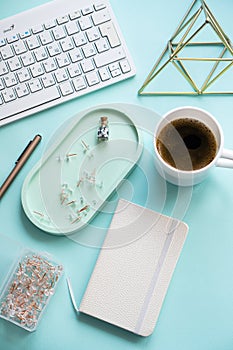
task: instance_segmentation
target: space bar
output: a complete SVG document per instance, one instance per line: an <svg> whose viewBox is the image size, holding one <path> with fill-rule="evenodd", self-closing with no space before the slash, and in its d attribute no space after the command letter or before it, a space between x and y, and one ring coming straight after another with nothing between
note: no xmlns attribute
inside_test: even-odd
<svg viewBox="0 0 233 350"><path fill-rule="evenodd" d="M57 99L60 98L60 94L58 90L55 86L48 88L17 99L13 101L3 104L5 105L0 105L0 121L9 117L16 115L20 113L39 106Z"/></svg>

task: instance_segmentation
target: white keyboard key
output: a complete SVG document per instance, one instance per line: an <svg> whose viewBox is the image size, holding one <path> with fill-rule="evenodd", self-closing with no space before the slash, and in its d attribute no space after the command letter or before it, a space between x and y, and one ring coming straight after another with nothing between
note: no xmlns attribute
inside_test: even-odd
<svg viewBox="0 0 233 350"><path fill-rule="evenodd" d="M21 68L22 66L20 61L18 57L16 56L14 57L13 57L8 60L8 64L10 68L11 71L14 71Z"/></svg>
<svg viewBox="0 0 233 350"><path fill-rule="evenodd" d="M53 58L50 58L45 61L43 63L44 68L47 73L48 73L57 69L57 66Z"/></svg>
<svg viewBox="0 0 233 350"><path fill-rule="evenodd" d="M57 71L54 74L58 83L62 82L66 80L68 80L69 77L68 76L66 71L64 70L66 69L61 69Z"/></svg>
<svg viewBox="0 0 233 350"><path fill-rule="evenodd" d="M89 43L91 44L86 44L86 45L82 47L83 53L84 51L84 56L87 58L95 55L96 54L96 50L93 44Z"/></svg>
<svg viewBox="0 0 233 350"><path fill-rule="evenodd" d="M79 30L78 23L76 21L72 21L68 23L65 26L66 30L68 34L68 35L72 35L79 32Z"/></svg>
<svg viewBox="0 0 233 350"><path fill-rule="evenodd" d="M110 64L108 68L109 68L110 72L114 70L119 69L119 63L118 62Z"/></svg>
<svg viewBox="0 0 233 350"><path fill-rule="evenodd" d="M81 15L80 11L77 10L77 11L72 12L69 16L71 20L73 20L77 19L81 17Z"/></svg>
<svg viewBox="0 0 233 350"><path fill-rule="evenodd" d="M37 34L43 31L44 29L42 24L38 24L40 25L36 25L31 28L32 29L32 33L35 34Z"/></svg>
<svg viewBox="0 0 233 350"><path fill-rule="evenodd" d="M58 56L56 58L57 63L60 68L64 67L70 64L70 61L67 55L68 54L63 53Z"/></svg>
<svg viewBox="0 0 233 350"><path fill-rule="evenodd" d="M5 39L0 39L0 47L4 46L5 44L6 46L6 42Z"/></svg>
<svg viewBox="0 0 233 350"><path fill-rule="evenodd" d="M42 82L44 87L46 88L49 87L53 85L55 85L55 81L52 74L51 73L47 73L49 74L44 75L41 79Z"/></svg>
<svg viewBox="0 0 233 350"><path fill-rule="evenodd" d="M2 54L3 59L7 59L13 57L14 55L14 54L10 46L5 46L0 49L1 56Z"/></svg>
<svg viewBox="0 0 233 350"><path fill-rule="evenodd" d="M73 40L74 40L76 46L78 46L78 47L87 43L86 37L85 37L84 33L80 32L81 33L78 33L73 36Z"/></svg>
<svg viewBox="0 0 233 350"><path fill-rule="evenodd" d="M34 50L34 54L36 58L36 59L38 62L47 59L45 58L49 58L48 57L47 53L44 47L39 47L39 48Z"/></svg>
<svg viewBox="0 0 233 350"><path fill-rule="evenodd" d="M29 37L31 34L30 30L25 30L24 32L20 33L20 38L23 39Z"/></svg>
<svg viewBox="0 0 233 350"><path fill-rule="evenodd" d="M42 86L39 79L33 79L35 80L31 80L28 84L30 89L32 93L36 92L40 90L42 90Z"/></svg>
<svg viewBox="0 0 233 350"><path fill-rule="evenodd" d="M73 49L73 50L69 52L69 56L70 56L72 62L74 63L83 59L83 55L80 49L78 48L77 48Z"/></svg>
<svg viewBox="0 0 233 350"><path fill-rule="evenodd" d="M112 77L116 77L120 75L121 75L121 70L120 69L116 69L112 71L111 72Z"/></svg>
<svg viewBox="0 0 233 350"><path fill-rule="evenodd" d="M97 11L104 9L106 6L105 4L100 2L101 3L98 3L94 4L94 9Z"/></svg>
<svg viewBox="0 0 233 350"><path fill-rule="evenodd" d="M13 45L14 50L17 55L24 53L28 50L27 49L23 41L17 41L19 42L15 42Z"/></svg>
<svg viewBox="0 0 233 350"><path fill-rule="evenodd" d="M74 92L73 88L70 83L69 80L68 82L62 83L60 86L61 92L63 96L66 96L73 93Z"/></svg>
<svg viewBox="0 0 233 350"><path fill-rule="evenodd" d="M86 35L87 35L89 41L91 42L96 40L100 38L100 33L98 27L93 27L91 28L86 31Z"/></svg>
<svg viewBox="0 0 233 350"><path fill-rule="evenodd" d="M44 25L46 29L50 29L56 27L56 23L55 20L52 19L52 20L47 21Z"/></svg>
<svg viewBox="0 0 233 350"><path fill-rule="evenodd" d="M8 75L3 78L5 83L6 87L11 87L17 84L18 83L16 77L14 73L9 73Z"/></svg>
<svg viewBox="0 0 233 350"><path fill-rule="evenodd" d="M8 73L8 69L5 62L1 61L3 62L0 61L0 76L5 74Z"/></svg>
<svg viewBox="0 0 233 350"><path fill-rule="evenodd" d="M83 15L87 15L93 12L94 10L93 11L93 6L91 5L89 6L88 6L84 8L81 10Z"/></svg>
<svg viewBox="0 0 233 350"><path fill-rule="evenodd" d="M83 18L79 19L79 23L81 30L85 30L92 27L92 23L89 17L88 16L86 17L81 17Z"/></svg>
<svg viewBox="0 0 233 350"><path fill-rule="evenodd" d="M55 86L52 86L52 87L30 94L21 98L22 99L17 99L12 103L1 106L1 118L5 118L19 114L19 113L24 111L29 110L39 105L43 105L50 102L58 99L61 97L60 94Z"/></svg>
<svg viewBox="0 0 233 350"><path fill-rule="evenodd" d="M96 48L97 46L97 51L100 53L106 51L110 48L108 43L106 39L105 38L101 38L101 39L95 42Z"/></svg>
<svg viewBox="0 0 233 350"><path fill-rule="evenodd" d="M110 75L108 69L105 67L103 67L99 69L99 74L102 81L106 81L106 80L110 79Z"/></svg>
<svg viewBox="0 0 233 350"><path fill-rule="evenodd" d="M23 83L19 85L15 88L17 95L19 98L25 96L29 94L29 91L26 84L24 83Z"/></svg>
<svg viewBox="0 0 233 350"><path fill-rule="evenodd" d="M53 32L52 30L55 39L58 40L59 40L66 37L66 34L63 28L64 27L55 27L57 28L53 29Z"/></svg>
<svg viewBox="0 0 233 350"><path fill-rule="evenodd" d="M108 39L110 43L111 47L115 47L120 45L121 43L120 41L114 25L112 22L108 22L103 24L99 27L100 29L100 33L101 31L102 36L107 36Z"/></svg>
<svg viewBox="0 0 233 350"><path fill-rule="evenodd" d="M7 42L10 44L19 40L19 38L17 34L13 34L15 35L9 35L7 38Z"/></svg>
<svg viewBox="0 0 233 350"><path fill-rule="evenodd" d="M94 71L95 72L91 72L87 74L86 73L86 78L89 86L92 86L98 84L100 81L97 73Z"/></svg>
<svg viewBox="0 0 233 350"><path fill-rule="evenodd" d="M84 73L86 73L90 71L94 70L94 68L95 68L92 60L91 59L87 59L83 61L82 60L81 65L82 69Z"/></svg>
<svg viewBox="0 0 233 350"><path fill-rule="evenodd" d="M60 46L59 46L57 42L54 42L50 43L47 47L48 51L50 56L54 56L60 54L61 52Z"/></svg>
<svg viewBox="0 0 233 350"><path fill-rule="evenodd" d="M24 66L27 66L33 64L35 61L31 53L32 52L28 52L24 53L21 57L22 61Z"/></svg>
<svg viewBox="0 0 233 350"><path fill-rule="evenodd" d="M69 37L67 37L65 38L60 41L60 45L61 45L63 51L65 52L70 50L74 48L74 45L72 41Z"/></svg>
<svg viewBox="0 0 233 350"><path fill-rule="evenodd" d="M73 65L68 68L68 71L71 78L73 78L77 76L81 75L81 70L79 64L75 64L77 65Z"/></svg>
<svg viewBox="0 0 233 350"><path fill-rule="evenodd" d="M5 88L3 82L2 78L1 80L0 78L0 90L1 90Z"/></svg>
<svg viewBox="0 0 233 350"><path fill-rule="evenodd" d="M68 22L69 20L68 16L66 15L62 16L61 16L57 18L57 23L60 25Z"/></svg>
<svg viewBox="0 0 233 350"><path fill-rule="evenodd" d="M98 68L109 64L122 59L125 58L125 53L123 49L124 48L118 47L120 48L115 48L111 50L107 51L95 56L94 59L97 68Z"/></svg>
<svg viewBox="0 0 233 350"><path fill-rule="evenodd" d="M74 86L76 91L78 91L86 88L87 86L85 81L83 77L78 77L80 78L74 78L73 81Z"/></svg>
<svg viewBox="0 0 233 350"><path fill-rule="evenodd" d="M26 42L30 50L36 49L36 48L40 47L40 44L36 36L33 36L29 37L26 41Z"/></svg>
<svg viewBox="0 0 233 350"><path fill-rule="evenodd" d="M30 65L30 69L32 77L36 78L37 77L44 74L44 70L41 64L37 63L35 65L34 63L31 67Z"/></svg>
<svg viewBox="0 0 233 350"><path fill-rule="evenodd" d="M19 80L21 83L29 80L31 77L27 68L25 68L21 69L21 70L17 72L17 76Z"/></svg>
<svg viewBox="0 0 233 350"><path fill-rule="evenodd" d="M128 60L124 59L126 60L123 60L120 62L120 66L123 73L127 73L131 71L131 68L129 63Z"/></svg>
<svg viewBox="0 0 233 350"><path fill-rule="evenodd" d="M46 45L53 42L53 39L50 32L48 31L46 31L42 33L41 32L40 37L39 35L41 41L43 45Z"/></svg>
<svg viewBox="0 0 233 350"><path fill-rule="evenodd" d="M96 12L92 14L92 18L95 25L99 25L110 20L111 18L109 13L108 10L104 9L103 10Z"/></svg>
<svg viewBox="0 0 233 350"><path fill-rule="evenodd" d="M14 91L11 87L10 89L6 89L2 92L3 98L6 103L12 101L16 99L16 96ZM1 110L1 116L2 114L2 108Z"/></svg>

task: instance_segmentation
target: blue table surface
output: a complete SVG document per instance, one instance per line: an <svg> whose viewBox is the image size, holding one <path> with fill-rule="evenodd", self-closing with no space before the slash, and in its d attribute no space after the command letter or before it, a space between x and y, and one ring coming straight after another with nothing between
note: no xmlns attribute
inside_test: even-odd
<svg viewBox="0 0 233 350"><path fill-rule="evenodd" d="M44 349L103 349L192 350L233 350L233 281L232 277L233 257L233 170L216 168L205 182L193 188L189 202L184 204L182 218L189 226L189 233L166 296L154 333L149 338L142 338L92 318L78 318L74 312L68 294L65 278L62 279L55 294L50 303L36 332L29 333L4 320L0 320L0 350L21 349L39 350ZM232 112L233 96L162 96L158 97L138 96L137 91L192 0L136 1L131 0L125 1L110 0L136 65L137 71L136 77L18 121L0 128L0 178L2 182L11 169L21 150L36 133L43 134L43 140L24 167L0 203L0 233L36 250L47 250L63 263L66 272L72 279L77 301L80 301L100 250L63 237L55 237L47 234L34 227L25 216L21 206L20 191L26 175L42 155L53 134L62 123L79 111L98 104L118 102L137 104L154 110L160 115L175 107L186 105L201 107L212 113L221 124L225 135L225 148L233 148L233 117ZM233 4L232 0L209 0L208 3L230 37L233 37L232 18ZM45 0L0 1L0 19L46 2ZM176 199L177 193L175 186L167 185L168 200L166 204L168 213ZM134 200L140 204L144 189L142 187ZM147 147L152 149L152 137L147 134L146 141ZM231 75L226 75L225 82L232 85ZM151 207L156 209L152 200Z"/></svg>

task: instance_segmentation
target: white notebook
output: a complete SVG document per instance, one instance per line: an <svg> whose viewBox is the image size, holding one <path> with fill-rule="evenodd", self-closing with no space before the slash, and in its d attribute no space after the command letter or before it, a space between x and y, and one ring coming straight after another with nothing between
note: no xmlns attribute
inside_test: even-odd
<svg viewBox="0 0 233 350"><path fill-rule="evenodd" d="M182 222L124 200L120 199L104 242L92 274L80 305L79 311L110 323L142 336L147 336L152 333L156 324L166 292L181 251L188 231L187 225Z"/></svg>

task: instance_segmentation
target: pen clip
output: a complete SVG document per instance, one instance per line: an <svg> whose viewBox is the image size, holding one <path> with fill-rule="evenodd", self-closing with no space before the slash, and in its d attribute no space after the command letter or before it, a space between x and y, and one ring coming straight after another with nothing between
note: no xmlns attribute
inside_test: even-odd
<svg viewBox="0 0 233 350"><path fill-rule="evenodd" d="M27 149L28 149L32 142L33 141L29 141L28 145L27 145L18 158L15 163L16 164L17 164L25 153Z"/></svg>

